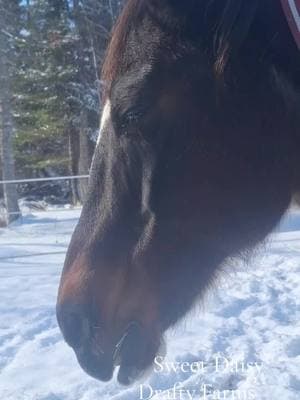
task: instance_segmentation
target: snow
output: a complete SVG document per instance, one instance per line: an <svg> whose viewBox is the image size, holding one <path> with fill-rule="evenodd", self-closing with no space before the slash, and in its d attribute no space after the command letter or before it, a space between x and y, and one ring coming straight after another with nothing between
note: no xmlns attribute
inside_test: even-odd
<svg viewBox="0 0 300 400"><path fill-rule="evenodd" d="M79 210L51 210L46 212L32 211L8 229L0 229L0 400L88 400L105 399L122 400L149 399L151 394L153 399L215 399L246 400L254 399L295 400L299 398L300 388L300 211L289 212L276 233L272 234L267 244L260 248L253 259L245 265L241 262L235 262L234 268L228 266L218 284L178 327L167 333L168 354L163 363L158 358L153 372L146 380L128 388L120 387L115 378L108 383L101 383L87 376L79 367L72 351L64 342L56 323L55 312L56 293L65 252L73 229L79 216Z"/></svg>
<svg viewBox="0 0 300 400"><path fill-rule="evenodd" d="M27 37L31 36L30 30L29 32L27 29L23 28L20 30L20 35L25 38L29 38Z"/></svg>

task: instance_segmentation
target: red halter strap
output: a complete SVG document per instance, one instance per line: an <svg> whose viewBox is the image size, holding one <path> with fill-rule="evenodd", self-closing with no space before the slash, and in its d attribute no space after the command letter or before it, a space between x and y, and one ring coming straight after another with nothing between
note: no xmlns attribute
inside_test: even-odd
<svg viewBox="0 0 300 400"><path fill-rule="evenodd" d="M300 0L281 0L282 5L288 22L289 26L297 44L300 51Z"/></svg>

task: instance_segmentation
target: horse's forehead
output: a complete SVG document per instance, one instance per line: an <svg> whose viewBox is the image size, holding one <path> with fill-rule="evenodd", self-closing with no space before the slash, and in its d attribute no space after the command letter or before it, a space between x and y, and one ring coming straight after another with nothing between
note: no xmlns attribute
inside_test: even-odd
<svg viewBox="0 0 300 400"><path fill-rule="evenodd" d="M152 75L154 65L148 59L141 57L140 59L134 60L133 58L131 66L130 66L119 73L110 84L110 89L108 97L109 97L111 101L116 100L116 99L120 101L124 98L134 97L139 92L141 88L145 88L146 83Z"/></svg>

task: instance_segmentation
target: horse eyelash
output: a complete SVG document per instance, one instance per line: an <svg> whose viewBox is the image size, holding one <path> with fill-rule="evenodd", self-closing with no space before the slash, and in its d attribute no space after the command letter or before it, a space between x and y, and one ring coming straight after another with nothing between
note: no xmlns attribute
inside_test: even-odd
<svg viewBox="0 0 300 400"><path fill-rule="evenodd" d="M125 114L122 119L124 124L128 124L137 122L140 118L141 116L141 112L135 111L130 111L126 113Z"/></svg>
<svg viewBox="0 0 300 400"><path fill-rule="evenodd" d="M121 119L120 123L120 127L122 134L126 136L129 133L128 130L131 125L134 124L136 125L140 120L142 116L142 113L138 111L129 111L125 113Z"/></svg>

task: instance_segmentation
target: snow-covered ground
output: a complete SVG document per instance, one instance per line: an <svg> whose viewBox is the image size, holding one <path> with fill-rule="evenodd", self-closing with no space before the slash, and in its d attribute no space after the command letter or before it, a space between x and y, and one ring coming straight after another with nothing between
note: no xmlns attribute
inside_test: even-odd
<svg viewBox="0 0 300 400"><path fill-rule="evenodd" d="M233 273L229 267L217 287L206 298L205 305L194 310L176 329L169 332L167 337L168 353L162 366L159 358L154 372L145 381L130 388L124 388L118 385L115 379L108 383L102 383L88 377L79 367L72 351L64 342L57 326L55 315L56 293L65 252L72 231L79 215L79 211L50 211L46 213L39 212L23 217L23 221L7 229L0 229L0 400L124 400L149 399L152 394L152 399L211 399L249 400L254 399L295 400L300 398L300 212L294 212L285 218L278 232L272 235L269 242L247 266L235 266Z"/></svg>

